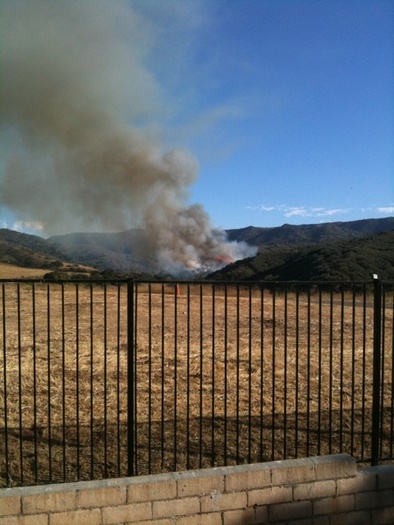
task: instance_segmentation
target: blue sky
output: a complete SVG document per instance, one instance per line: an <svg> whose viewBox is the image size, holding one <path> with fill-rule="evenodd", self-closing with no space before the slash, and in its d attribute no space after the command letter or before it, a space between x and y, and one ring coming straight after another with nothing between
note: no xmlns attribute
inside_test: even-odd
<svg viewBox="0 0 394 525"><path fill-rule="evenodd" d="M227 228L237 228L249 225L276 226L285 223L297 224L339 220L344 221L394 214L394 33L393 3L382 1L253 1L243 0L224 2L213 23L202 39L206 53L215 64L199 101L200 113L204 112L204 106L221 107L223 116L202 136L191 141L189 147L201 163L200 178L193 189L193 197L202 202L217 222Z"/></svg>
<svg viewBox="0 0 394 525"><path fill-rule="evenodd" d="M210 215L214 225L224 228L240 228L250 225L266 227L282 225L354 220L394 215L394 3L389 0L205 0L135 0L126 3L139 14L154 38L145 44L141 59L160 95L154 109L142 115L139 126L160 137L164 149L176 147L188 150L198 161L200 175L190 188L190 203L199 202ZM40 233L37 217L21 216L4 203L0 210L0 225L35 233Z"/></svg>

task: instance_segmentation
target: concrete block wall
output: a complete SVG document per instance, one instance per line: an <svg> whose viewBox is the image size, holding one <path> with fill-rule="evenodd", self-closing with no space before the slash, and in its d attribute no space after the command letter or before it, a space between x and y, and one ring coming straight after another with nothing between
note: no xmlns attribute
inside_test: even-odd
<svg viewBox="0 0 394 525"><path fill-rule="evenodd" d="M265 524L286 525L290 524L307 525L394 525L394 464L358 470L355 460L346 454L340 454L313 458L228 467L139 477L32 487L13 488L0 490L0 525L202 525L250 525Z"/></svg>

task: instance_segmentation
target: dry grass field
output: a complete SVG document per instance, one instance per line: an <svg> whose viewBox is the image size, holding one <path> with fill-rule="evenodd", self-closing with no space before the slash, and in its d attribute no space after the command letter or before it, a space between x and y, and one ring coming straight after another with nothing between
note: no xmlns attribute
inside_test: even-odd
<svg viewBox="0 0 394 525"><path fill-rule="evenodd" d="M137 284L134 296L134 320L130 337L134 344L128 344L127 293L126 284L85 284L3 283L0 293L0 434L1 484L12 485L127 475L128 362L134 364L134 381L130 392L134 421L129 431L132 443L132 471L137 474L332 453L342 450L364 460L370 456L372 395L373 312L370 294L354 296L350 293L272 292L266 289L206 284ZM392 455L393 397L392 382L393 314L392 294L385 308L383 391L382 401L384 429L381 455Z"/></svg>
<svg viewBox="0 0 394 525"><path fill-rule="evenodd" d="M31 279L42 278L49 271L43 269L27 268L21 267L10 264L4 263L0 263L0 279Z"/></svg>

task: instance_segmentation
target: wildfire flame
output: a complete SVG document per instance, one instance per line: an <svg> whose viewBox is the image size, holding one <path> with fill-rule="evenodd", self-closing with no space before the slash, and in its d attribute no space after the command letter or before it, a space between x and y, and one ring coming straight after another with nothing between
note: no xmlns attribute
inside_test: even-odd
<svg viewBox="0 0 394 525"><path fill-rule="evenodd" d="M217 259L217 261L221 262L230 263L234 261L229 257L222 256L218 256Z"/></svg>

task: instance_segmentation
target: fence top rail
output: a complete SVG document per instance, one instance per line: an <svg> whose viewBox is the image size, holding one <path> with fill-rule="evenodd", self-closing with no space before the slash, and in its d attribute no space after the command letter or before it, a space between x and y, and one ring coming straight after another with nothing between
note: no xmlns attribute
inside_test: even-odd
<svg viewBox="0 0 394 525"><path fill-rule="evenodd" d="M27 279L21 278L19 279L0 279L0 283L19 283L27 284L31 283L50 284L124 284L132 283L139 284L153 284L174 285L178 284L189 285L223 285L238 286L265 286L269 287L276 286L331 286L349 286L358 285L356 286L370 285L376 282L386 285L394 285L394 281L387 281L374 278L370 280L358 281L286 281L250 280L225 280L185 279L132 279L128 278L110 279L45 279L41 278L33 279Z"/></svg>

